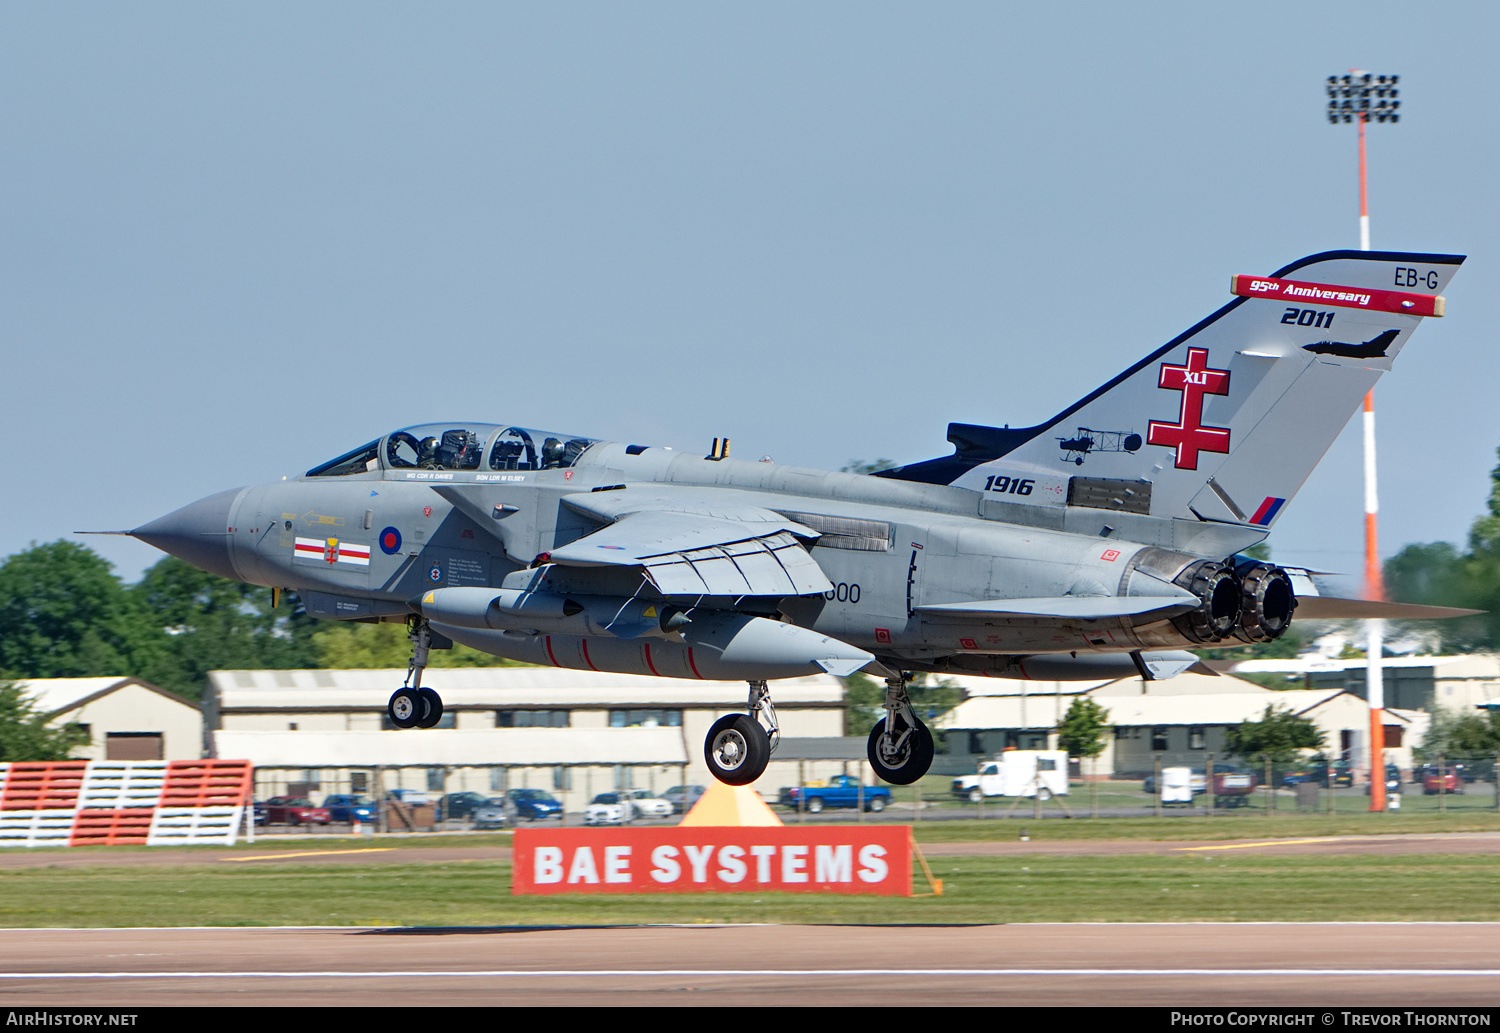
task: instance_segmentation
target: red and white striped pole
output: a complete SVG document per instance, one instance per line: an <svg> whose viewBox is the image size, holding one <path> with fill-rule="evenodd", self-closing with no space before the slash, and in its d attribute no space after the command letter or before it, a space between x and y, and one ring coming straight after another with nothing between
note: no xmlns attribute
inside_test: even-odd
<svg viewBox="0 0 1500 1033"><path fill-rule="evenodd" d="M1353 68L1344 77L1328 77L1328 116L1331 123L1356 121L1358 129L1360 213L1360 248L1370 251L1366 147L1366 127L1373 113L1377 121L1398 121L1397 76L1374 76ZM1386 808L1383 709L1383 623L1377 619L1366 623L1367 699L1369 710L1369 745L1370 811L1381 811ZM1371 601L1383 601L1384 593L1377 538L1378 508L1373 390L1366 395L1364 406L1365 546L1365 595ZM1371 103L1372 94L1379 100Z"/></svg>
<svg viewBox="0 0 1500 1033"><path fill-rule="evenodd" d="M1386 806L1386 786L1384 774L1383 675L1382 663L1383 645L1383 622L1377 618L1366 622L1367 696L1369 712L1370 772L1370 811L1383 811ZM1377 518L1378 508L1373 398L1372 391L1366 394L1364 407L1365 525L1365 565L1366 597L1374 602L1384 598L1383 581L1377 543Z"/></svg>
<svg viewBox="0 0 1500 1033"><path fill-rule="evenodd" d="M1360 192L1360 250L1370 251L1370 231L1368 207L1366 148L1366 128L1367 118L1362 114L1358 121L1359 178Z"/></svg>

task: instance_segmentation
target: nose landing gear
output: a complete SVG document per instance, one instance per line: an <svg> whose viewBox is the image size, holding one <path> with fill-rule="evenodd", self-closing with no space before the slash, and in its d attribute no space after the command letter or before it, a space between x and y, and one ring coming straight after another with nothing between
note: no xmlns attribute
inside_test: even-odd
<svg viewBox="0 0 1500 1033"><path fill-rule="evenodd" d="M409 666L406 685L396 691L388 701L388 716L392 724L401 729L416 727L431 728L438 724L443 714L443 704L437 691L421 686L422 674L426 667L431 643L431 634L427 620L414 616L409 623L409 637L414 651Z"/></svg>

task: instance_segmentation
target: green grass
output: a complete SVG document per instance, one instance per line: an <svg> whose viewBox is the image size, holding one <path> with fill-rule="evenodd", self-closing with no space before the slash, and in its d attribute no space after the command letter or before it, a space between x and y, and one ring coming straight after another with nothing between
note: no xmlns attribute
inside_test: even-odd
<svg viewBox="0 0 1500 1033"><path fill-rule="evenodd" d="M1481 855L1410 857L1275 857L1186 853L1168 856L1065 857L1061 856L930 858L935 874L945 882L944 896L903 899L784 894L510 897L510 864L500 862L316 865L237 863L159 868L23 869L1 873L0 927L66 927L310 925L433 926L466 927L736 922L803 923L955 923L1127 921L1500 920L1500 857Z"/></svg>
<svg viewBox="0 0 1500 1033"><path fill-rule="evenodd" d="M1354 813L1330 815L1318 813L1237 814L1208 817L1201 814L1168 817L1113 818L1062 820L1055 810L1041 821L1030 820L1029 809L1024 818L1019 815L1006 820L959 820L918 822L913 825L917 839L923 843L1013 841L1023 827L1034 841L1142 840L1161 841L1259 839L1313 836L1411 834L1426 835L1463 832L1500 832L1500 814L1490 810L1456 813Z"/></svg>
<svg viewBox="0 0 1500 1033"><path fill-rule="evenodd" d="M1494 786L1482 783L1470 786L1468 794L1439 797L1408 791L1402 795L1400 811L1370 814L1368 797L1358 790L1341 790L1334 795L1331 815L1328 795L1320 795L1316 807L1299 811L1295 797L1289 792L1275 794L1271 814L1267 814L1265 792L1254 793L1242 807L1217 810L1212 818L1204 814L1205 797L1199 796L1195 807L1164 807L1162 817L1104 817L1089 820L1091 805L1089 785L1075 781L1063 803L1087 827L1056 831L1053 823L1066 815L1057 801L1043 805L1042 814L1048 834L1064 839L1150 838L1155 839L1226 838L1314 834L1376 834L1394 832L1500 831L1500 813L1495 810ZM895 805L882 816L885 821L914 822L924 840L1013 838L1017 821L1025 822L1036 835L1033 800L990 799L980 806L953 798L944 779L928 775L915 786L894 788ZM1155 808L1155 798L1141 791L1139 782L1099 783L1099 808ZM912 805L919 792L924 806L918 819ZM795 813L777 810L789 824L797 820ZM976 820L954 821L955 814ZM1311 828L1327 830L1314 833L1302 831ZM1271 832L1283 826L1291 831Z"/></svg>

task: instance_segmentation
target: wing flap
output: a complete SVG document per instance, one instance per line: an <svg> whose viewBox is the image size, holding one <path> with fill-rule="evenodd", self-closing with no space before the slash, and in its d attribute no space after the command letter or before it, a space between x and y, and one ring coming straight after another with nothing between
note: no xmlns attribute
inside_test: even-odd
<svg viewBox="0 0 1500 1033"><path fill-rule="evenodd" d="M833 585L790 529L801 527L793 522L724 520L690 514L666 512L637 512L551 553L551 561L567 566L640 566L656 589L668 596L781 596L818 594L830 590Z"/></svg>

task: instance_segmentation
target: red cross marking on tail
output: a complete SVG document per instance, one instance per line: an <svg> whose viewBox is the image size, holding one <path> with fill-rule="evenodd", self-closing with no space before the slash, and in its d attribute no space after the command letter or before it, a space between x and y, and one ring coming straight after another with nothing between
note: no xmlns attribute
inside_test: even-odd
<svg viewBox="0 0 1500 1033"><path fill-rule="evenodd" d="M1179 420L1174 424L1154 420L1149 422L1148 444L1176 447L1175 468L1197 470L1199 451L1223 453L1229 452L1230 432L1228 428L1202 426L1204 394L1225 395L1229 393L1230 371L1208 368L1208 349L1188 348L1186 366L1163 363L1160 369L1159 388L1182 392Z"/></svg>

